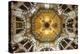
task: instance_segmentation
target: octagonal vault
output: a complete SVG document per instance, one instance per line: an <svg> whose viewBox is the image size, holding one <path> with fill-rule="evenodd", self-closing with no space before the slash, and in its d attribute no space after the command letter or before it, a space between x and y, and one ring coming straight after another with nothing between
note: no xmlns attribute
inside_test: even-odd
<svg viewBox="0 0 80 54"><path fill-rule="evenodd" d="M51 41L54 41L57 36L61 31L61 21L60 17L56 14L54 10L50 9L40 9L34 16L32 20L32 33L33 33L35 38L40 41L42 42L46 41L45 42L49 41L47 42Z"/></svg>

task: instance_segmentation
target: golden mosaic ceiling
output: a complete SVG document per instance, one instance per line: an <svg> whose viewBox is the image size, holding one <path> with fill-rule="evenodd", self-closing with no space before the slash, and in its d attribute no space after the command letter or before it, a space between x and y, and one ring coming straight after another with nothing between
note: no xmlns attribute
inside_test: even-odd
<svg viewBox="0 0 80 54"><path fill-rule="evenodd" d="M62 23L61 24L61 19L57 14L57 12L56 14L54 10L49 10L51 9L48 10L44 9L40 9L37 14L33 17L33 26L32 27L33 31L33 35L35 32L36 39L37 39L41 41L47 41L45 42L50 41L54 41L54 40L56 37L61 31L61 27Z"/></svg>

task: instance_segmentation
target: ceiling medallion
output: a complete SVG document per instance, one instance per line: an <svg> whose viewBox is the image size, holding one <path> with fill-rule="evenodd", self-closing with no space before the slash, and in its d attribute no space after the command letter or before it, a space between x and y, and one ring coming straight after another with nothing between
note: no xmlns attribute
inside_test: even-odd
<svg viewBox="0 0 80 54"><path fill-rule="evenodd" d="M48 9L41 9L36 13L38 14L35 14L32 20L32 24L33 22L32 27L32 31L36 39L37 39L42 42L48 42L46 41L50 42L48 41L54 41L55 39L58 35L59 33L60 35L62 25L61 20L62 22L61 18L56 14L58 13L55 13L55 11L51 9L52 10Z"/></svg>

